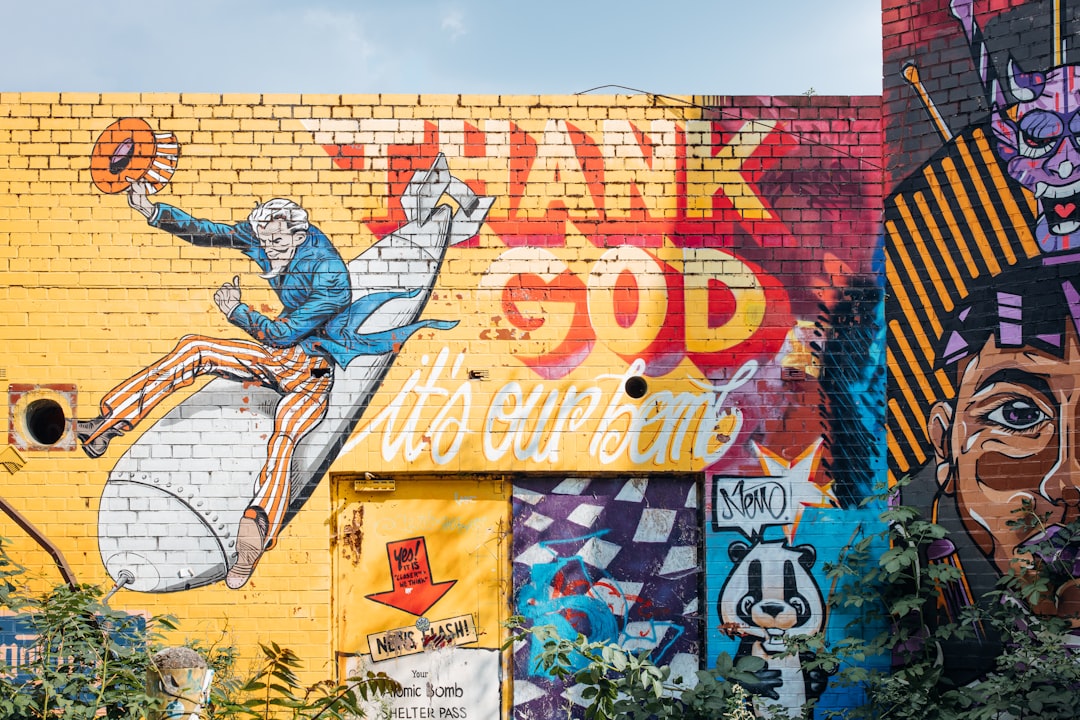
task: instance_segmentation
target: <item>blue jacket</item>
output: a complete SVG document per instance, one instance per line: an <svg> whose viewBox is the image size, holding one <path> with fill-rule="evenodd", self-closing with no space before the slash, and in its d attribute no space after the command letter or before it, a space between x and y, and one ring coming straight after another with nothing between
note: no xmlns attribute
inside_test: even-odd
<svg viewBox="0 0 1080 720"><path fill-rule="evenodd" d="M309 226L305 242L299 246L284 272L268 280L284 307L279 317L270 318L241 303L229 316L230 322L246 331L252 338L269 347L288 347L299 345L309 354L325 356L344 368L358 355L382 354L393 351L417 330L426 327L449 329L458 323L433 320L421 321L383 332L363 334L356 331L360 324L388 300L401 297L416 297L423 289L373 293L352 302L352 289L348 270L340 255L325 234L313 226ZM165 204L158 204L148 221L150 225L169 232L197 246L233 248L247 254L265 273L271 270L270 262L250 224L246 221L235 225L216 223L195 218L182 210Z"/></svg>

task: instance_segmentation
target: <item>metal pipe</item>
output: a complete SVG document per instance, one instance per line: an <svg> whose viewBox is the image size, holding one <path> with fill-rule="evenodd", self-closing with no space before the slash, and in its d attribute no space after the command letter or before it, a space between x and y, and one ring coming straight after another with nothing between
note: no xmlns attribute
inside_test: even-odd
<svg viewBox="0 0 1080 720"><path fill-rule="evenodd" d="M40 546L50 554L65 583L73 590L77 585L74 574L60 550L50 541L31 523L23 516L5 499L0 496L0 509L10 518Z"/></svg>

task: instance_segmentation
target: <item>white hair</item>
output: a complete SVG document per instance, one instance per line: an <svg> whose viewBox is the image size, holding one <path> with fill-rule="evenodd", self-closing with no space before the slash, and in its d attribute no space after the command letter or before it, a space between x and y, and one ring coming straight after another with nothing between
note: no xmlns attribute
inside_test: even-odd
<svg viewBox="0 0 1080 720"><path fill-rule="evenodd" d="M284 221L288 230L292 233L308 230L309 226L308 214L301 206L292 200L281 198L275 198L259 205L249 214L248 221L256 234L261 226L277 220Z"/></svg>

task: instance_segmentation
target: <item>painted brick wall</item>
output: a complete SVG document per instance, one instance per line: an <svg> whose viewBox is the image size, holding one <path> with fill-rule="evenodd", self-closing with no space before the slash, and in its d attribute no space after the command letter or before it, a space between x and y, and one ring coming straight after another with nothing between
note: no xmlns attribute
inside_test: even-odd
<svg viewBox="0 0 1080 720"><path fill-rule="evenodd" d="M186 635L220 636L246 649L271 638L308 658L312 676L369 663L446 688L470 686L478 695L461 701L476 718L493 707L527 716L565 690L521 677L521 661L501 686L477 680L499 664L500 622L533 597L579 630L567 593L596 608L619 639L711 664L718 652L771 654L768 629L733 647L716 629L738 606L752 561L779 578L787 567L814 608L799 628L840 627L844 619L825 616L823 566L867 520L857 508L884 472L884 332L880 227L883 161L879 98L757 98L39 94L0 94L0 316L9 399L4 498L61 551L78 580L106 584L131 576L113 604L134 611L176 613ZM49 583L58 579L48 555L13 523L3 523L14 554ZM298 237L289 215L247 222L257 202L289 197L306 210L310 224ZM797 664L774 691L790 707L807 694ZM555 583L545 573L555 565L582 570ZM649 623L671 634L631 638ZM674 539L686 550L673 558L659 551ZM251 575L240 569L267 545Z"/></svg>
<svg viewBox="0 0 1080 720"><path fill-rule="evenodd" d="M1060 37L1073 37L1080 17L1075 7L1059 16L1052 2L884 2L885 86L884 115L889 191L884 210L888 334L890 475L911 478L904 495L951 530L934 560L960 568L963 580L943 593L943 607L953 614L992 587L1033 535L1007 524L1025 499L1046 518L1050 531L1076 518L1075 439L1071 390L1076 375L1069 362L1075 352L1076 238L1076 149L1069 124L1074 103L1075 51L1061 52ZM997 653L994 638L978 634L978 640L945 649L948 672L966 683L990 667ZM1075 587L1059 590L1059 611L1075 613Z"/></svg>

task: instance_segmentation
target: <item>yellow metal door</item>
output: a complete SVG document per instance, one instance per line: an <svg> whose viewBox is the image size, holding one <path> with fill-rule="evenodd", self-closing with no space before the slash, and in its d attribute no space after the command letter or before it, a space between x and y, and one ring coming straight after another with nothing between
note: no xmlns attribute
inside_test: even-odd
<svg viewBox="0 0 1080 720"><path fill-rule="evenodd" d="M335 478L335 585L334 589L335 643L341 671L348 676L365 670L384 671L402 683L402 692L392 700L391 718L491 718L503 715L503 658L499 648L508 611L509 571L504 549L509 548L509 482L501 478L471 476L423 477L386 479Z"/></svg>

